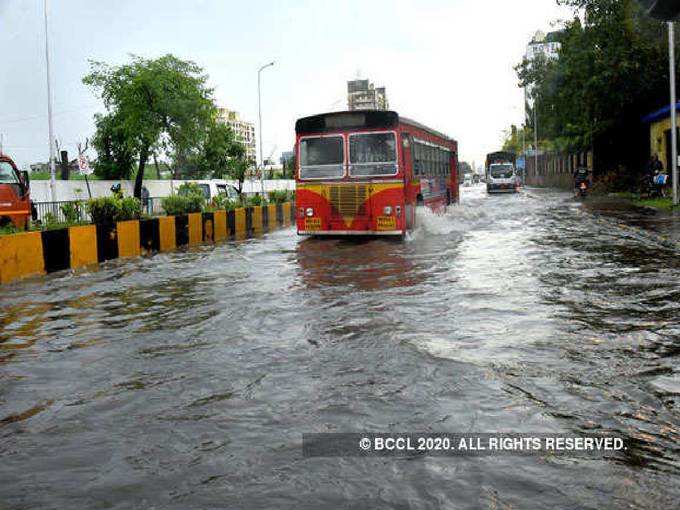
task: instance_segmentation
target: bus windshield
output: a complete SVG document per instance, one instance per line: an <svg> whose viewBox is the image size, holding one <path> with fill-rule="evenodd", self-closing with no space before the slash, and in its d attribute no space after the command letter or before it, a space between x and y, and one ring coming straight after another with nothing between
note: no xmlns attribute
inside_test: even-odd
<svg viewBox="0 0 680 510"><path fill-rule="evenodd" d="M397 165L396 142L394 133L372 133L368 134L360 134L350 135L350 175L356 176L393 175L397 173Z"/></svg>
<svg viewBox="0 0 680 510"><path fill-rule="evenodd" d="M490 167L490 174L492 178L512 178L514 174L514 166L511 164L491 164Z"/></svg>
<svg viewBox="0 0 680 510"><path fill-rule="evenodd" d="M342 136L333 136L329 137L321 137L303 138L300 142L300 178L305 179L334 178L339 178L343 176L344 172L343 166L344 160L344 144Z"/></svg>

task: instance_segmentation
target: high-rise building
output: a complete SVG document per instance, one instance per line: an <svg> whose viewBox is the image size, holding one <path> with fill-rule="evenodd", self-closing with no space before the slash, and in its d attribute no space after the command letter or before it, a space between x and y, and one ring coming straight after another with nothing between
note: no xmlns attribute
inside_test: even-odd
<svg viewBox="0 0 680 510"><path fill-rule="evenodd" d="M389 105L386 94L385 87L376 87L367 80L358 79L347 82L348 98L348 110L388 110Z"/></svg>
<svg viewBox="0 0 680 510"><path fill-rule="evenodd" d="M222 107L218 108L218 121L223 122L234 131L237 141L241 142L245 147L246 151L246 158L256 160L256 147L255 128L254 123L242 120L238 112Z"/></svg>

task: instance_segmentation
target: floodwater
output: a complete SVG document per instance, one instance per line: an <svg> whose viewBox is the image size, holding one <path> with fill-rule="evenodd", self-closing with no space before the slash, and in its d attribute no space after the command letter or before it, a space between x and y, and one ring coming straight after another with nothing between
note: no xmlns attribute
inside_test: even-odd
<svg viewBox="0 0 680 510"><path fill-rule="evenodd" d="M623 217L601 213L561 192L528 189L518 196L487 196L482 187L463 188L463 203L442 217L422 212L420 228L405 241L300 239L290 230L277 231L264 238L110 264L86 275L65 273L4 287L0 306L0 509L207 509L430 508L473 509L678 508L680 488L680 252L654 231L642 230ZM448 432L605 433L626 438L633 447L624 453L592 458L527 456L382 458L303 458L302 432Z"/></svg>

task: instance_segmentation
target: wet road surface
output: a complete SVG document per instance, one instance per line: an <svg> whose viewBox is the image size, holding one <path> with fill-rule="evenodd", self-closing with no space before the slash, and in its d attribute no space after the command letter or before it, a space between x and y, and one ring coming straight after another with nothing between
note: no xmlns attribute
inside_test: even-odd
<svg viewBox="0 0 680 510"><path fill-rule="evenodd" d="M372 240L355 241L299 239L288 229L263 238L112 264L88 274L63 274L4 287L0 305L0 508L62 509L315 508L677 508L680 495L680 251L621 216L604 214L559 192L529 189L517 196L487 196L481 187L463 188L463 204L442 217L421 213L422 226L406 241ZM613 433L629 439L636 447L606 459L522 457L382 459L302 458L301 433L366 431Z"/></svg>

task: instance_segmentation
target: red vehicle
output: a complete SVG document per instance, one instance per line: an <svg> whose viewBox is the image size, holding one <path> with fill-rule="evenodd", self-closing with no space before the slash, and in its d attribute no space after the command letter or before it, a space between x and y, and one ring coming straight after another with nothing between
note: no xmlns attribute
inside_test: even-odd
<svg viewBox="0 0 680 510"><path fill-rule="evenodd" d="M0 153L0 227L12 224L19 229L27 229L32 215L32 205L30 199L29 181L28 172L20 172L10 157Z"/></svg>
<svg viewBox="0 0 680 510"><path fill-rule="evenodd" d="M402 236L416 226L415 206L424 205L436 210L444 209L448 204L458 201L457 142L438 132L390 111L369 110L329 113L299 119L296 123L296 198L298 235L391 235Z"/></svg>

